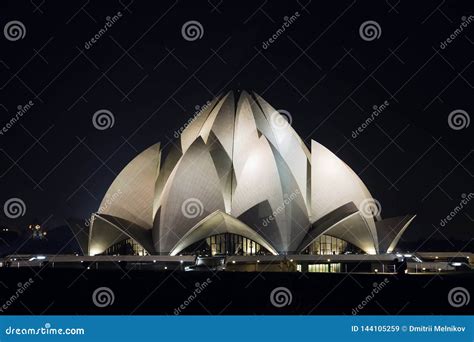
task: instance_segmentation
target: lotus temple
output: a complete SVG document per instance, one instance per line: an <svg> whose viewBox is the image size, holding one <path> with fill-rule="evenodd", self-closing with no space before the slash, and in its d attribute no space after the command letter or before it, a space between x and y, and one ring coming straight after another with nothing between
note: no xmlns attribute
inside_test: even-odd
<svg viewBox="0 0 474 342"><path fill-rule="evenodd" d="M398 241L415 216L411 215L382 219L381 206L354 171L326 147L313 139L308 147L288 122L285 112L274 108L256 93L228 92L209 103L189 121L177 140L164 145L156 143L139 154L125 166L109 187L97 211L92 216L86 227L77 223L72 225L84 255L92 257L113 256L126 260L139 257L143 260L195 263L196 258L224 257L233 264L261 263L294 259L302 260L297 268L307 268L314 260L335 265L338 270L344 261L391 260Z"/></svg>
<svg viewBox="0 0 474 342"><path fill-rule="evenodd" d="M410 215L381 219L382 207L355 172L326 147L312 139L309 147L290 125L291 117L287 112L275 109L257 94L239 91L221 95L201 108L185 125L176 139L164 145L158 142L140 153L126 165L110 185L99 207L89 220L71 220L69 225L81 250L75 255L30 256L9 258L9 264L31 266L36 262L47 262L57 266L77 264L78 260L85 266L97 268L112 264L130 264L157 269L192 270L263 271L340 272L357 271L392 272L404 257L413 258L417 256L399 254L396 247L402 235L416 216Z"/></svg>

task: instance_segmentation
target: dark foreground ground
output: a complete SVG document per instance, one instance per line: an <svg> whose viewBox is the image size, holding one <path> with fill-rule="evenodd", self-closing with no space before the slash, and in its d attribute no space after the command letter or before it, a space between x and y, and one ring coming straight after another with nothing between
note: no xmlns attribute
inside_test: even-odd
<svg viewBox="0 0 474 342"><path fill-rule="evenodd" d="M448 294L453 288L462 287L472 294L473 273L453 274L428 274L406 275L371 274L275 273L205 272L113 270L50 269L11 268L0 270L0 306L0 314L145 314L214 314L309 314L316 315L327 314L344 315L359 314L363 315L372 314L421 314L425 315L436 314L472 314L472 301L466 304L465 296L461 307L453 307L448 300ZM101 287L109 288L108 292L94 298L94 291ZM276 290L272 300L272 291L279 287L287 288Z"/></svg>

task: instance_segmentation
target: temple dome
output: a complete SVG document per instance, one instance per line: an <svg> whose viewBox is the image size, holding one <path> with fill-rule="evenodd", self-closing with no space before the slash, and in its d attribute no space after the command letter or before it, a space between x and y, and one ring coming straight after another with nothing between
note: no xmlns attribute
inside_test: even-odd
<svg viewBox="0 0 474 342"><path fill-rule="evenodd" d="M366 186L353 170L328 149L316 141L311 141L310 150L281 113L256 94L230 92L215 99L195 114L180 134L178 143L163 147L158 143L143 151L127 165L110 186L92 223L89 241L89 254L100 254L123 238L131 238L144 247L149 254L177 254L196 241L197 236L204 239L212 235L226 233L239 235L257 242L272 254L299 253L321 235L326 234L349 242L368 254L384 253L393 250L401 235L413 218L409 216L384 222L380 216L380 211Z"/></svg>

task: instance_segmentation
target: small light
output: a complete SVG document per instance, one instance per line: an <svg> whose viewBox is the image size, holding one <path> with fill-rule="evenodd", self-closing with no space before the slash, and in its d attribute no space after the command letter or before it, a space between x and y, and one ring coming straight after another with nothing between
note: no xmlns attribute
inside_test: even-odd
<svg viewBox="0 0 474 342"><path fill-rule="evenodd" d="M435 259L438 259L438 256L435 256Z"/></svg>
<svg viewBox="0 0 474 342"><path fill-rule="evenodd" d="M167 270L167 266L165 266L164 269Z"/></svg>
<svg viewBox="0 0 474 342"><path fill-rule="evenodd" d="M426 268L424 267L423 266L422 271L426 271Z"/></svg>
<svg viewBox="0 0 474 342"><path fill-rule="evenodd" d="M83 260L81 260L81 263L83 263Z"/></svg>
<svg viewBox="0 0 474 342"><path fill-rule="evenodd" d="M408 270L406 268L404 271L405 274L408 274Z"/></svg>
<svg viewBox="0 0 474 342"><path fill-rule="evenodd" d="M156 263L156 260L153 260L153 263Z"/></svg>
<svg viewBox="0 0 474 342"><path fill-rule="evenodd" d="M260 260L257 260L257 263L260 263Z"/></svg>
<svg viewBox="0 0 474 342"><path fill-rule="evenodd" d="M374 269L374 272L377 273L378 271L378 269Z"/></svg>
<svg viewBox="0 0 474 342"><path fill-rule="evenodd" d="M293 259L290 259L290 262L293 262Z"/></svg>
<svg viewBox="0 0 474 342"><path fill-rule="evenodd" d="M87 269L90 270L90 266L88 266Z"/></svg>
<svg viewBox="0 0 474 342"><path fill-rule="evenodd" d="M438 268L439 273L441 270L441 268Z"/></svg>
<svg viewBox="0 0 474 342"><path fill-rule="evenodd" d="M327 262L330 262L332 260L328 259L327 258Z"/></svg>
<svg viewBox="0 0 474 342"><path fill-rule="evenodd" d="M181 265L184 261L182 260L180 260Z"/></svg>
<svg viewBox="0 0 474 342"><path fill-rule="evenodd" d="M233 260L232 263L235 264L235 260Z"/></svg>
<svg viewBox="0 0 474 342"><path fill-rule="evenodd" d="M462 265L461 264L460 262L453 262L452 265L453 266L457 267Z"/></svg>

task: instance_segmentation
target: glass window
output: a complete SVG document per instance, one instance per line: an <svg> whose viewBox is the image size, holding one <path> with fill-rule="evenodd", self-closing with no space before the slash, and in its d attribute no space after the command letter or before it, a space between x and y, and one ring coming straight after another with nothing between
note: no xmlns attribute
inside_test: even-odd
<svg viewBox="0 0 474 342"><path fill-rule="evenodd" d="M312 265L308 265L308 272L327 272L329 271L328 264L310 264Z"/></svg>
<svg viewBox="0 0 474 342"><path fill-rule="evenodd" d="M308 265L308 272L320 272L324 273L331 272L340 272L341 263L332 263L330 264L312 264Z"/></svg>
<svg viewBox="0 0 474 342"><path fill-rule="evenodd" d="M138 255L143 256L148 254L144 248L138 243L134 240L129 238L118 242L114 244L105 250L104 254L107 255Z"/></svg>
<svg viewBox="0 0 474 342"><path fill-rule="evenodd" d="M332 236L326 235L321 235L313 241L303 253L303 254L324 255L342 254L349 250L352 251L358 251L358 248L357 248L343 240Z"/></svg>
<svg viewBox="0 0 474 342"><path fill-rule="evenodd" d="M195 243L183 250L180 254L189 255L214 255L218 254L237 255L261 255L270 254L267 250L256 242L252 240L236 234L225 233L223 234L217 234Z"/></svg>

